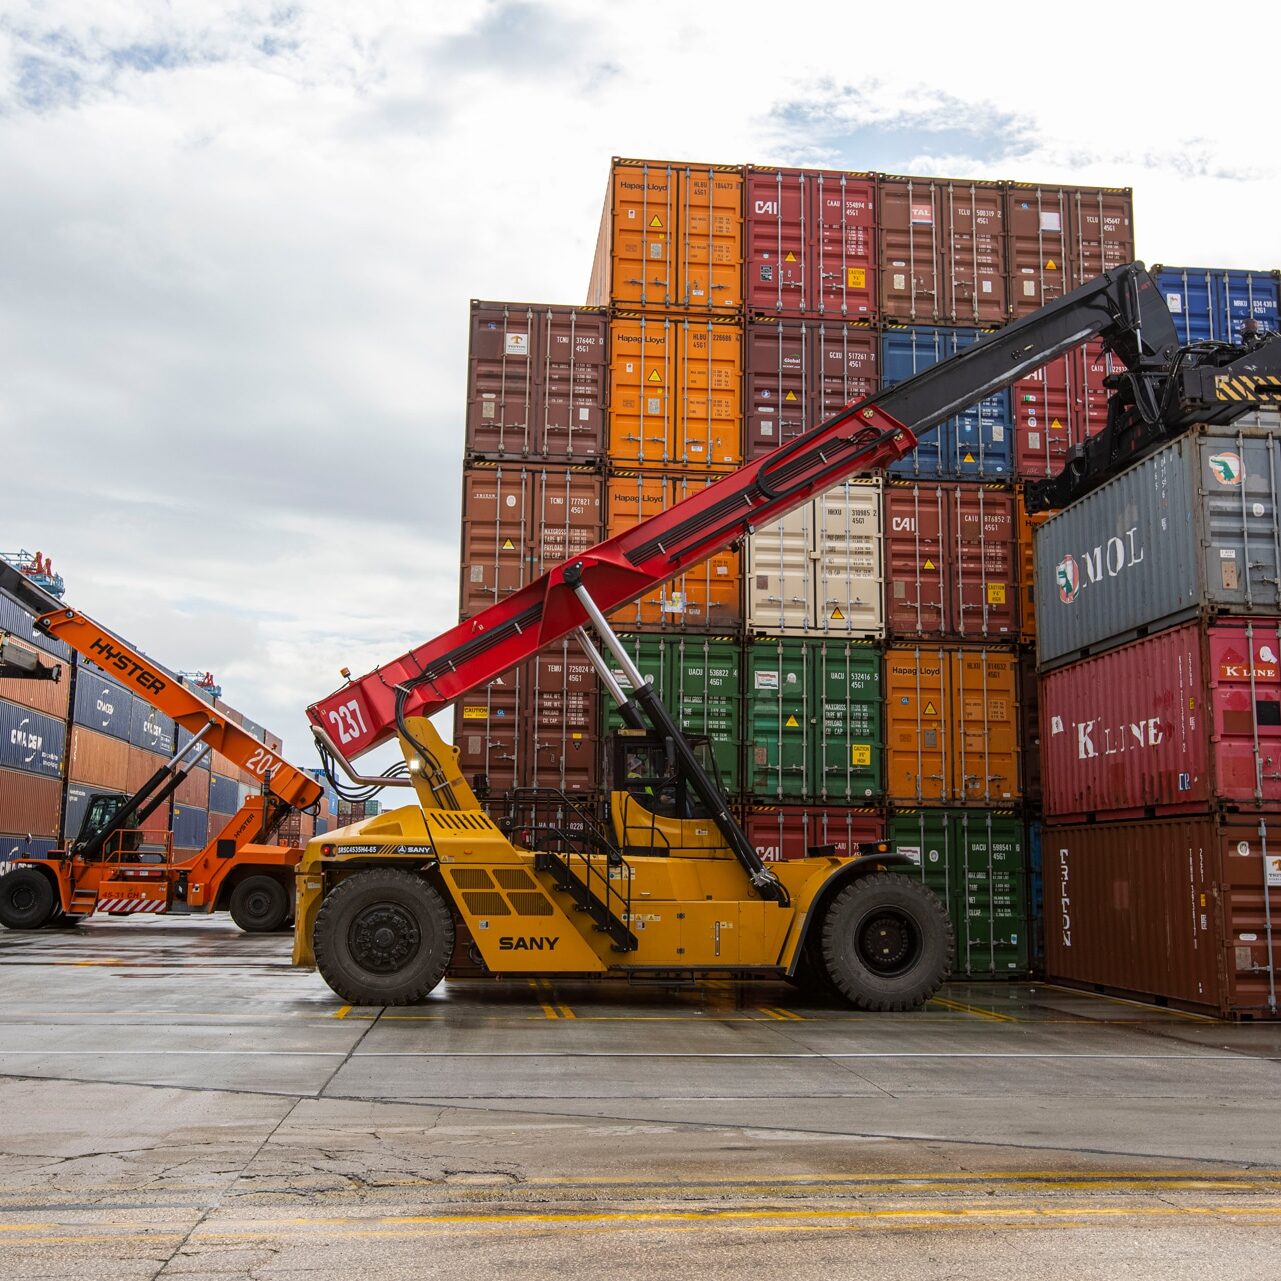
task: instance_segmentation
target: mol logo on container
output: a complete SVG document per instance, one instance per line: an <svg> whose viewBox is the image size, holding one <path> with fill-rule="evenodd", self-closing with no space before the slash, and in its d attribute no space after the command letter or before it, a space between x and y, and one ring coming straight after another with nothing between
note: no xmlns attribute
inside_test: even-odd
<svg viewBox="0 0 1281 1281"><path fill-rule="evenodd" d="M1078 557L1070 553L1064 556L1056 566L1055 577L1060 599L1065 604L1072 604L1085 586L1116 578L1143 561L1146 553L1137 540L1137 527L1130 527L1123 536L1115 536Z"/></svg>
<svg viewBox="0 0 1281 1281"><path fill-rule="evenodd" d="M1215 480L1222 485L1230 487L1240 485L1243 474L1243 464L1239 455L1232 452L1222 452L1209 456L1208 463L1211 473Z"/></svg>

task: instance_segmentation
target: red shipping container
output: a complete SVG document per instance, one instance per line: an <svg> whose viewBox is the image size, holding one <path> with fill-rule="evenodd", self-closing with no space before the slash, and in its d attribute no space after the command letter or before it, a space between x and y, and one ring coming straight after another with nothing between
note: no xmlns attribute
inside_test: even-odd
<svg viewBox="0 0 1281 1281"><path fill-rule="evenodd" d="M879 389L877 332L869 326L802 319L759 319L747 323L745 350L745 456L749 461L791 440L830 417L852 401L863 399Z"/></svg>
<svg viewBox="0 0 1281 1281"><path fill-rule="evenodd" d="M1281 626L1276 619L1188 623L1044 675L1040 686L1045 815L1060 821L1082 821L1093 815L1119 818L1198 812L1222 803L1235 808L1281 807Z"/></svg>
<svg viewBox="0 0 1281 1281"><path fill-rule="evenodd" d="M1014 384L1011 391L1015 428L1015 473L1022 478L1055 476L1063 470L1070 450L1105 427L1109 392L1103 381L1113 368L1113 358L1104 354L1102 344L1096 342L1063 354L1048 365Z"/></svg>
<svg viewBox="0 0 1281 1281"><path fill-rule="evenodd" d="M745 176L746 304L749 313L785 316L809 315L839 319L871 321L876 315L875 256L875 180L870 174L790 169L749 169Z"/></svg>
<svg viewBox="0 0 1281 1281"><path fill-rule="evenodd" d="M881 176L878 187L880 309L882 317L918 324L999 325L1007 319L1007 282L1004 192L999 185L925 178Z"/></svg>
<svg viewBox="0 0 1281 1281"><path fill-rule="evenodd" d="M861 842L879 841L885 837L885 819L876 810L835 807L799 806L747 807L744 818L744 831L764 861L791 861L806 857L808 850L832 845L835 855L846 857Z"/></svg>
<svg viewBox="0 0 1281 1281"><path fill-rule="evenodd" d="M607 359L607 318L602 308L472 301L465 445L472 454L488 458L579 463L602 456L604 447Z"/></svg>
<svg viewBox="0 0 1281 1281"><path fill-rule="evenodd" d="M890 483L885 492L887 631L897 637L1008 641L1018 636L1017 546L1014 498L1010 491L978 484Z"/></svg>
<svg viewBox="0 0 1281 1281"><path fill-rule="evenodd" d="M1049 979L1191 1006L1222 1017L1277 1018L1281 931L1270 924L1281 918L1281 848L1276 844L1277 814L1262 816L1204 816L1043 828L1042 842L1045 895L1045 970Z"/></svg>

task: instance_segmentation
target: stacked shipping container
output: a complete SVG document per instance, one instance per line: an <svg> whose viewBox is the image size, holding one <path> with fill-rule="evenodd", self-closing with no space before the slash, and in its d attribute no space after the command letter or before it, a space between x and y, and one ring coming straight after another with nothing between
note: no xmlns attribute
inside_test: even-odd
<svg viewBox="0 0 1281 1281"><path fill-rule="evenodd" d="M46 853L78 835L91 796L96 793L128 794L140 788L174 751L184 734L168 719L96 666L34 629L34 616L6 593L0 593L0 631L41 652L42 661L55 664L61 673L58 682L0 679L0 865L25 852ZM259 784L254 777L215 753L188 774L170 801L145 820L143 828L159 833L171 830L174 850L181 853L200 849L240 806L243 796ZM217 707L278 751L280 740L220 702Z"/></svg>

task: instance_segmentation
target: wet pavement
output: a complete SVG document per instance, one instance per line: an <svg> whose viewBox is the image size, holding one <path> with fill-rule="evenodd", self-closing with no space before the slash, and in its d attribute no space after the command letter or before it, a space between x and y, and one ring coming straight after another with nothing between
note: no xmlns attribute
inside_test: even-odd
<svg viewBox="0 0 1281 1281"><path fill-rule="evenodd" d="M97 920L77 930L0 935L0 1276L37 1277L378 1277L643 1276L877 1277L1275 1277L1281 1190L1281 1025L1234 1025L1036 984L953 984L921 1014L864 1015L805 998L782 983L459 982L444 985L422 1006L388 1011L344 1006L316 976L290 968L288 936L246 937L224 919Z"/></svg>

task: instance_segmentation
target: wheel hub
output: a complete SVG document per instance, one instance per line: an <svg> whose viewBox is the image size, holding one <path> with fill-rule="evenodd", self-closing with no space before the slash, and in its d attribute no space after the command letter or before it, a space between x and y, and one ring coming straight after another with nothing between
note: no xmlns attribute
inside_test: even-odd
<svg viewBox="0 0 1281 1281"><path fill-rule="evenodd" d="M11 902L14 908L19 911L27 911L33 908L35 904L35 893L29 886L20 886L11 893Z"/></svg>
<svg viewBox="0 0 1281 1281"><path fill-rule="evenodd" d="M882 910L867 918L859 928L857 942L859 952L865 963L876 972L885 975L897 974L907 968L914 958L917 946L917 932L914 922L904 914Z"/></svg>
<svg viewBox="0 0 1281 1281"><path fill-rule="evenodd" d="M363 967L376 973L392 973L402 968L418 951L421 943L421 935L417 922L412 914L397 904L382 903L369 906L356 915L349 930L349 942L352 958Z"/></svg>

